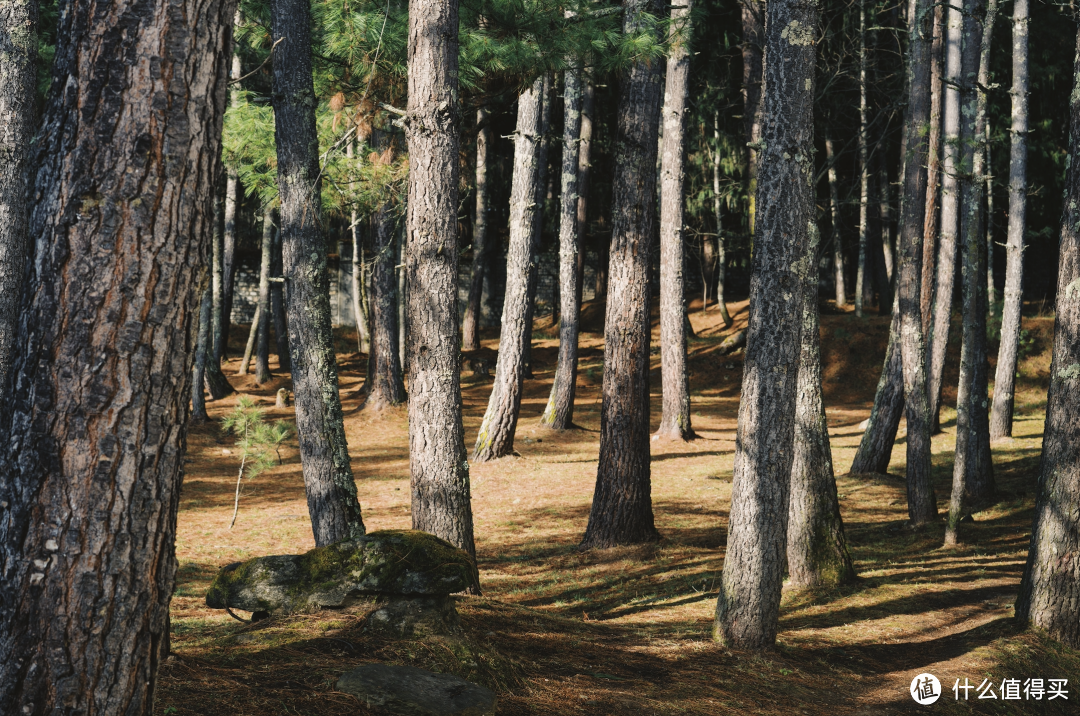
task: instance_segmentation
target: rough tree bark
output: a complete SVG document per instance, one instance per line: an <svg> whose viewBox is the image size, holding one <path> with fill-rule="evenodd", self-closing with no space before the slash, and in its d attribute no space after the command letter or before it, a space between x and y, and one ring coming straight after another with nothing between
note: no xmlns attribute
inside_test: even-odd
<svg viewBox="0 0 1080 716"><path fill-rule="evenodd" d="M36 169L29 194L31 251L14 344L19 346L0 413L0 620L0 712L7 714L143 714L152 712L158 666L166 655L169 603L175 584L174 537L189 414L191 357L200 289L208 284L213 199L225 102L233 2L145 2L136 7L121 0L67 5L59 16L51 89L30 162Z"/></svg>
<svg viewBox="0 0 1080 716"><path fill-rule="evenodd" d="M320 226L322 218L311 50L309 0L271 0L273 41L284 39L273 54L275 127L282 244L292 377L301 462L315 542L318 547L365 534L345 436L331 326L326 245Z"/></svg>
<svg viewBox="0 0 1080 716"><path fill-rule="evenodd" d="M3 64L0 68L0 401L6 394L6 381L12 367L15 335L26 260L29 251L28 218L30 211L28 186L29 174L28 163L35 126L35 102L37 43L37 3L32 0L8 0L0 4L0 53L3 57Z"/></svg>
<svg viewBox="0 0 1080 716"><path fill-rule="evenodd" d="M662 417L656 437L688 441L695 437L691 422L687 353L683 218L685 160L685 120L688 109L690 55L688 45L692 30L690 16L693 0L686 0L671 9L671 23L669 34L671 45L667 61L666 84L662 113L663 138L660 203L660 336L661 343Z"/></svg>
<svg viewBox="0 0 1080 716"><path fill-rule="evenodd" d="M561 180L559 241L560 300L559 345L558 362L549 399L540 423L555 430L564 430L572 427L578 360L579 315L581 234L578 219L579 204L578 185L581 172L580 137L582 120L581 105L581 67L580 63L564 71L564 129Z"/></svg>
<svg viewBox="0 0 1080 716"><path fill-rule="evenodd" d="M936 5L933 11L933 35L931 50L931 105L928 141L929 145L927 191L924 219L921 291L920 303L924 333L929 336L935 276L936 257L938 238L938 215L941 181L942 137L943 59L944 5Z"/></svg>
<svg viewBox="0 0 1080 716"><path fill-rule="evenodd" d="M258 291L258 310L259 314L257 346L255 353L256 364L255 373L255 382L260 385L269 381L272 376L269 366L271 309L270 300L270 290L271 264L275 230L272 211L267 209L264 213L260 258L260 273Z"/></svg>
<svg viewBox="0 0 1080 716"><path fill-rule="evenodd" d="M763 55L764 51L766 3L762 0L740 0L741 9L743 76L742 94L744 101L744 129L747 145L747 185L749 230L753 235L756 215L756 193L763 109Z"/></svg>
<svg viewBox="0 0 1080 716"><path fill-rule="evenodd" d="M1027 161L1028 103L1028 31L1029 21L1028 0L1014 0L1012 47L1012 100L1008 232L1006 248L1006 271L1000 341L995 378L993 403L990 421L990 436L992 440L1011 436L1023 292L1023 268L1024 234L1026 226Z"/></svg>
<svg viewBox="0 0 1080 716"><path fill-rule="evenodd" d="M842 242L840 228L840 217L838 183L835 152L831 136L826 134L824 141L826 150L827 176L829 191L830 216L831 222L831 241L833 249L833 256L835 299L837 308L842 308L846 306L846 292Z"/></svg>
<svg viewBox="0 0 1080 716"><path fill-rule="evenodd" d="M902 356L899 348L901 324L898 302L894 296L893 313L885 359L868 422L850 470L854 474L871 473L886 474L888 469L897 432L904 410L904 386Z"/></svg>
<svg viewBox="0 0 1080 716"><path fill-rule="evenodd" d="M211 338L213 294L212 287L208 285L204 290L200 303L200 310L198 316L196 347L192 375L191 394L192 410L190 418L190 422L194 424L206 423L210 419L207 413L204 393L205 371Z"/></svg>
<svg viewBox="0 0 1080 716"><path fill-rule="evenodd" d="M720 188L720 144L719 111L714 112L713 134L714 144L712 154L713 208L715 221L716 235L711 242L707 240L703 247L713 246L713 258L709 263L715 276L715 293L717 304L724 327L730 327L733 323L726 304L725 292L726 274L726 247L723 229ZM703 312L707 307L707 297L710 280L706 277L706 289L704 293Z"/></svg>
<svg viewBox="0 0 1080 716"><path fill-rule="evenodd" d="M487 174L488 152L493 140L493 135L487 111L481 108L477 110L477 123L478 127L476 153L475 214L473 229L471 274L470 285L463 324L463 350L470 351L479 349L480 345L479 335L482 291L487 255Z"/></svg>
<svg viewBox="0 0 1080 716"><path fill-rule="evenodd" d="M800 588L833 585L852 581L856 575L846 540L839 505L822 391L817 269L818 232L815 226L811 232L810 256L814 258L804 279L801 339L795 421L795 432L787 538L787 560L790 586Z"/></svg>
<svg viewBox="0 0 1080 716"><path fill-rule="evenodd" d="M404 403L407 398L401 368L398 349L398 317L396 297L395 236L396 224L393 206L388 202L381 205L372 218L373 249L370 302L371 306L371 354L373 361L371 376L371 388L366 405L376 409ZM386 135L376 131L376 148L379 153L379 161L393 162L393 146Z"/></svg>
<svg viewBox="0 0 1080 716"><path fill-rule="evenodd" d="M216 278L214 284L213 329L212 339L213 343L212 364L219 366L228 353L228 343L231 327L231 315L233 300L234 279L236 271L235 252L237 240L236 218L239 195L239 178L235 167L226 167L225 176L224 215L223 219L220 264L221 270L220 286ZM238 81L242 76L241 58L235 51L235 38L231 47L230 90L230 106L235 109L240 103L240 86ZM243 24L243 18L238 6L233 19L233 34ZM215 269L219 260L215 256ZM219 245L215 239L215 251Z"/></svg>
<svg viewBox="0 0 1080 716"><path fill-rule="evenodd" d="M527 295L524 344L522 354L523 372L524 378L534 379L532 367L532 340L536 299L539 281L538 265L543 221L543 215L546 199L550 194L548 187L548 153L549 149L554 77L552 72L548 72L543 76L540 133L541 137L537 161L539 166L538 176L536 184L537 190L535 201L536 210L533 214L534 227L530 255L531 271L528 276L529 280Z"/></svg>
<svg viewBox="0 0 1080 716"><path fill-rule="evenodd" d="M812 270L808 244L814 213L812 178L814 169L813 106L816 57L815 37L820 5L798 0L770 0L766 8L764 72L765 90L760 164L758 170L758 214L755 226L747 346L740 408L727 547L714 628L715 637L728 646L750 649L771 648L776 636L787 539L789 493L794 444L797 386L805 276Z"/></svg>
<svg viewBox="0 0 1080 716"><path fill-rule="evenodd" d="M487 409L480 427L473 453L473 460L485 461L512 454L525 371L525 349L528 338L527 324L530 318L530 287L535 281L535 235L541 226L536 217L541 211L539 200L542 152L544 80L541 76L519 96L515 137L514 168L510 201L510 233L506 270L506 281L496 374Z"/></svg>
<svg viewBox="0 0 1080 716"><path fill-rule="evenodd" d="M605 326L605 349L599 463L589 521L580 547L584 549L654 541L660 538L654 526L651 497L649 426L649 364L650 342L649 303L649 254L655 225L656 167L661 98L661 66L641 59L622 72L616 120L615 169L613 179L612 230ZM654 0L629 0L624 4L623 31L628 34L644 30L661 9Z"/></svg>
<svg viewBox="0 0 1080 716"><path fill-rule="evenodd" d="M860 318L863 313L863 305L866 299L869 278L867 274L868 213L869 207L869 174L867 144L867 75L866 30L866 0L860 0L859 9L859 90L860 94L859 113L859 130L857 138L860 172L859 227L858 260L854 301L855 315Z"/></svg>
<svg viewBox="0 0 1080 716"><path fill-rule="evenodd" d="M1071 123L1069 149L1071 160L1066 171L1065 198L1061 224L1054 346L1048 395L1042 458L1030 548L1015 610L1017 621L1045 629L1052 637L1074 648L1080 647L1080 512L1076 509L1080 501L1080 422L1075 418L1080 412L1080 34L1078 30L1074 67L1075 77L1070 103Z"/></svg>
<svg viewBox="0 0 1080 716"><path fill-rule="evenodd" d="M410 381L409 428L413 528L437 535L475 556L469 475L462 423L459 360L460 339L457 312L457 215L459 195L458 9L456 0L409 0L407 141L410 160L405 246L407 319L406 334Z"/></svg>

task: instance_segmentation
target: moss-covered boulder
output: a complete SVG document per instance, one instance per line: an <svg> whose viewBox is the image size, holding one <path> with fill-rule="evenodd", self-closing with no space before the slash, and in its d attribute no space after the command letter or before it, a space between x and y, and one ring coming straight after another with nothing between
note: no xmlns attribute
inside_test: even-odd
<svg viewBox="0 0 1080 716"><path fill-rule="evenodd" d="M327 607L342 607L371 596L442 597L464 590L471 584L472 563L467 553L428 533L410 530L386 530L312 550L304 554L262 557L225 566L215 579L205 598L210 608L234 608L252 612L291 613Z"/></svg>

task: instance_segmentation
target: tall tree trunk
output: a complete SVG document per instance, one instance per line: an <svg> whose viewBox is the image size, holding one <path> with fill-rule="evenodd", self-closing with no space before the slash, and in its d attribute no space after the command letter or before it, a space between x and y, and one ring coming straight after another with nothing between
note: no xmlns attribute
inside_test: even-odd
<svg viewBox="0 0 1080 716"><path fill-rule="evenodd" d="M605 321L605 347L599 464L589 520L581 545L585 549L654 541L660 538L654 526L651 498L649 427L649 395L650 315L649 264L650 248L655 228L656 167L661 99L661 68L658 63L640 59L622 72L616 120L616 149L613 181L612 232L610 251L610 274ZM623 30L626 35L640 32L651 25L661 8L651 0L628 0L624 5Z"/></svg>
<svg viewBox="0 0 1080 716"><path fill-rule="evenodd" d="M1054 344L1044 432L1043 449L1031 542L1015 611L1018 622L1044 628L1051 636L1073 648L1080 648L1080 515L1076 507L1080 502L1080 422L1076 417L1080 412L1080 242L1080 35L1077 31L1074 86L1070 100L1071 127L1065 185L1065 198L1061 226Z"/></svg>
<svg viewBox="0 0 1080 716"><path fill-rule="evenodd" d="M219 366L228 353L228 343L231 327L231 318L236 268L235 253L237 241L236 218L239 195L239 178L235 167L228 166L225 171L226 176L220 264L221 270L221 282L214 280L215 291L213 311L213 348L212 365ZM230 106L236 109L240 104L240 86L238 82L242 76L241 58L235 50L235 40L233 40L230 74ZM243 22L243 18L238 6L233 19L233 35ZM215 269L219 261L215 256ZM218 244L215 239L215 251Z"/></svg>
<svg viewBox="0 0 1080 716"><path fill-rule="evenodd" d="M211 300L220 307L222 293L223 273L222 268L224 215L223 196L219 190L222 186L220 182L215 185L213 204L213 217L214 223L211 253L211 277L212 295L219 300ZM207 362L205 373L206 384L212 399L220 399L234 392L234 390L221 369L220 361L216 355ZM220 333L219 313L212 309L211 326L212 336L216 338ZM219 346L214 346L215 352Z"/></svg>
<svg viewBox="0 0 1080 716"><path fill-rule="evenodd" d="M249 333L244 352L237 373L238 376L243 376L248 374L251 361L258 336L261 316L261 305L257 304L249 329Z"/></svg>
<svg viewBox="0 0 1080 716"><path fill-rule="evenodd" d="M413 528L433 533L475 556L469 475L462 423L459 360L460 339L457 312L457 215L459 195L458 13L457 0L409 0L408 121L405 126L410 162L405 249L407 317L405 325L410 382L409 423Z"/></svg>
<svg viewBox="0 0 1080 716"><path fill-rule="evenodd" d="M791 586L801 588L831 585L852 581L856 575L846 540L839 505L822 391L817 269L818 231L815 226L811 230L810 256L814 258L804 282L801 339L795 421L795 433L788 517L787 550L788 572Z"/></svg>
<svg viewBox="0 0 1080 716"><path fill-rule="evenodd" d="M741 9L743 76L742 94L744 101L743 121L747 145L747 185L749 230L752 236L755 230L757 182L762 122L763 100L763 60L765 37L766 2L762 0L740 0Z"/></svg>
<svg viewBox="0 0 1080 716"><path fill-rule="evenodd" d="M585 239L588 233L588 195L590 183L591 163L591 149L594 127L595 88L590 72L582 72L582 104L579 149L577 224L579 235L577 297L578 307L582 304L584 277Z"/></svg>
<svg viewBox="0 0 1080 716"><path fill-rule="evenodd" d="M665 97L662 111L663 135L660 217L660 320L662 395L662 418L656 436L669 439L688 440L695 437L691 422L687 353L683 218L685 159L685 117L688 111L689 75L690 55L687 47L691 33L691 0L671 9L670 48L667 63Z"/></svg>
<svg viewBox="0 0 1080 716"><path fill-rule="evenodd" d="M852 474L874 473L883 474L887 473L898 428L905 406L902 356L900 348L901 334L901 323L898 302L894 296L893 313L885 359L870 415L850 470Z"/></svg>
<svg viewBox="0 0 1080 716"><path fill-rule="evenodd" d="M829 189L831 234L833 253L835 296L837 308L842 308L846 306L846 293L842 243L841 238L838 181L833 141L830 135L826 134L824 141L826 150L827 172L827 178Z"/></svg>
<svg viewBox="0 0 1080 716"><path fill-rule="evenodd" d="M532 366L532 340L534 324L536 300L539 280L538 269L544 209L547 203L545 198L551 194L548 188L548 152L550 144L550 132L553 91L553 74L549 72L543 76L542 108L541 112L539 153L537 161L539 166L535 204L537 208L533 215L534 225L530 255L531 272L527 275L529 279L527 296L524 345L522 354L523 372L524 377L530 379L534 378Z"/></svg>
<svg viewBox="0 0 1080 716"><path fill-rule="evenodd" d="M256 354L255 382L260 385L270 380L271 376L269 365L271 309L270 302L270 280L274 230L272 210L268 209L264 212L260 259L260 274L258 292L258 311L259 315Z"/></svg>
<svg viewBox="0 0 1080 716"><path fill-rule="evenodd" d="M961 80L961 54L963 38L963 13L955 4L947 7L944 48L945 60L943 134L944 147L942 168L940 233L929 344L928 369L928 395L930 402L931 430L935 433L940 431L939 421L944 367L952 316L958 234L960 227L960 195L959 176L962 171L960 130L961 124L960 95L959 88Z"/></svg>
<svg viewBox="0 0 1080 716"><path fill-rule="evenodd" d="M866 0L860 0L859 11L859 86L860 95L859 114L860 122L857 140L860 172L859 235L857 273L854 300L855 316L862 317L868 287L867 265L869 178L867 143L867 107L866 4Z"/></svg>
<svg viewBox="0 0 1080 716"><path fill-rule="evenodd" d="M812 189L814 143L813 104L819 5L791 0L770 0L766 9L764 75L765 94L757 197L758 215L755 228L748 328L727 545L714 628L715 638L732 647L761 650L773 646L776 636L787 539L789 494L793 456L805 277L816 271L809 250L809 228L815 216Z"/></svg>
<svg viewBox="0 0 1080 716"><path fill-rule="evenodd" d="M272 0L271 12L274 41L284 40L273 53L275 128L282 243L293 385L300 453L311 521L317 547L365 534L345 436L331 326L326 243L320 227L322 217L311 52L309 0Z"/></svg>
<svg viewBox="0 0 1080 716"><path fill-rule="evenodd" d="M395 242L396 224L392 205L388 202L379 207L373 218L374 253L371 276L371 355L373 359L372 381L367 405L376 408L404 403L407 398L405 390L398 351L398 320L396 299ZM376 148L379 152L380 161L391 162L393 149L389 138L377 131Z"/></svg>
<svg viewBox="0 0 1080 716"><path fill-rule="evenodd" d="M994 273L994 198L991 149L991 130L990 119L988 114L985 121L984 143L985 169L984 175L986 215L985 216L984 227L986 246L986 304L987 316L995 316L996 293Z"/></svg>
<svg viewBox="0 0 1080 716"><path fill-rule="evenodd" d="M712 155L713 206L716 231L716 235L712 243L714 247L713 272L715 276L715 293L718 307L724 327L730 327L733 323L726 305L725 291L726 275L726 247L723 229L720 188L720 145L719 112L715 110L714 115L713 135L714 143ZM706 282L705 300L703 302L703 313L707 306L707 296L708 282Z"/></svg>
<svg viewBox="0 0 1080 716"><path fill-rule="evenodd" d="M194 424L204 423L208 421L209 417L207 413L204 393L205 371L209 350L209 345L211 337L213 293L211 285L207 285L202 295L198 317L196 348L192 373L191 395L192 411L189 421Z"/></svg>
<svg viewBox="0 0 1080 716"><path fill-rule="evenodd" d="M473 232L473 249L470 284L463 326L463 350L471 351L480 348L480 318L483 283L487 254L487 200L488 196L487 179L488 152L494 138L487 111L481 108L477 110L477 122L478 128L476 154L475 214Z"/></svg>
<svg viewBox="0 0 1080 716"><path fill-rule="evenodd" d="M542 76L519 96L515 137L514 168L510 201L510 235L506 269L506 282L496 374L487 409L478 434L473 455L475 461L485 461L512 454L514 436L519 415L525 368L525 351L528 339L527 323L530 317L530 288L535 282L536 264L534 259L535 235L541 227L536 215L541 213L540 194L542 187L540 183L542 152L544 81Z"/></svg>
<svg viewBox="0 0 1080 716"><path fill-rule="evenodd" d="M30 208L28 187L31 144L35 128L35 101L37 46L37 3L32 0L5 0L0 6L0 51L3 57L3 66L0 70L0 401L7 395L6 382L13 363L15 345L14 340L27 255L29 250L28 219Z"/></svg>
<svg viewBox="0 0 1080 716"><path fill-rule="evenodd" d="M902 189L904 197L900 215L897 260L897 303L900 315L900 349L903 367L907 432L907 463L906 478L909 519L916 526L937 518L936 498L931 478L931 429L927 386L926 355L921 312L921 262L927 179L928 136L922 130L930 121L930 55L932 36L931 0L911 0L909 15L909 54L907 70L908 103L905 113L907 140Z"/></svg>
<svg viewBox="0 0 1080 716"><path fill-rule="evenodd" d="M980 219L985 173L985 129L987 102L985 92L979 88L988 86L991 41L998 5L997 0L986 0L985 13L981 12L982 0L965 0L965 25L961 139L964 149L964 167L971 167L971 173L961 177L961 188L964 213L962 220L963 254L963 333L957 403L957 424L952 491L945 540L948 545L957 544L960 519L990 498L995 490L989 438L986 333L986 248Z"/></svg>
<svg viewBox="0 0 1080 716"><path fill-rule="evenodd" d="M942 108L944 92L943 75L943 42L945 9L943 5L935 5L933 12L933 31L931 51L931 106L928 142L929 150L926 206L924 216L921 291L920 303L924 333L929 334L931 322L935 277L936 256L938 241L938 213L940 202L942 145Z"/></svg>
<svg viewBox="0 0 1080 716"><path fill-rule="evenodd" d="M284 373L291 372L291 363L289 355L289 346L287 320L284 304L283 290L283 282L279 280L271 283L270 287L276 349L279 365L279 370ZM271 273L277 280L282 276L283 270L281 231L275 231L273 237Z"/></svg>
<svg viewBox="0 0 1080 716"><path fill-rule="evenodd" d="M357 331L358 349L360 353L371 354L371 329L365 297L364 264L363 243L362 238L364 221L359 217L355 209L350 212L350 235L352 247L352 262L350 274L352 309ZM361 127L356 127L356 139L351 139L346 145L347 158L352 159L354 155L354 144L358 142L362 153L367 141L367 134L361 134Z"/></svg>
<svg viewBox="0 0 1080 716"><path fill-rule="evenodd" d="M579 307L580 280L579 267L581 248L580 226L578 222L579 199L578 184L581 171L580 145L581 115L581 67L580 63L564 71L564 130L561 180L559 241L560 301L559 342L558 363L549 399L540 423L558 431L572 427L578 359Z"/></svg>
<svg viewBox="0 0 1080 716"><path fill-rule="evenodd" d="M408 331L407 292L407 273L405 265L407 250L406 244L407 236L407 230L395 232L395 249L397 257L397 268L396 272L397 288L398 336L398 345L399 359L404 372L410 370L406 352Z"/></svg>
<svg viewBox="0 0 1080 716"><path fill-rule="evenodd" d="M1006 251L1006 272L1000 341L995 378L993 403L990 421L990 439L1011 438L1023 292L1023 268L1024 234L1026 226L1027 164L1028 101L1029 90L1028 73L1028 33L1029 21L1028 0L1014 0L1012 51L1012 104L1009 191L1008 233Z"/></svg>
<svg viewBox="0 0 1080 716"><path fill-rule="evenodd" d="M35 168L28 196L36 197L29 216L30 256L13 345L18 345L0 412L0 505L0 714L151 714L158 667L166 655L169 605L176 581L175 529L189 414L194 327L211 251L213 190L219 169L233 2L167 3L150 0L134 12L129 3L72 3L59 14L52 86L29 164Z"/></svg>
<svg viewBox="0 0 1080 716"><path fill-rule="evenodd" d="M879 286L879 315L891 315L893 304L893 296L896 277L893 242L891 228L891 204L889 175L885 159L882 155L879 160L877 180L880 230L880 243L879 260L875 261L875 276Z"/></svg>

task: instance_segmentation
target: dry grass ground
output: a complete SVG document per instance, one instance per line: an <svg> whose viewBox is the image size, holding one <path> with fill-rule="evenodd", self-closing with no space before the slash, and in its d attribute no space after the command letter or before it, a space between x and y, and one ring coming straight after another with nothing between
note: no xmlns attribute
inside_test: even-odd
<svg viewBox="0 0 1080 716"><path fill-rule="evenodd" d="M220 565L254 556L305 551L313 546L296 446L283 451L284 462L245 486L236 528L227 530L238 458L215 422L191 430L177 538L178 584L172 607L172 657L163 668L156 713L183 715L317 714L321 716L376 713L333 687L340 673L363 662L383 661L453 672L486 684L500 693L500 714L890 714L918 710L908 694L910 679L925 670L937 675L947 692L932 708L940 713L1080 713L1080 654L1012 626L1011 614L1027 546L1040 448L1052 318L1024 319L1035 343L1021 368L1017 438L994 446L1000 498L965 527L960 548L942 549L943 524L912 533L905 525L903 425L888 475L838 477L843 517L861 580L836 591L784 594L777 649L763 655L740 653L715 645L710 634L726 537L742 356L718 356L716 348L726 335L713 311L703 315L698 304L690 312L697 337L690 341L695 442L652 444L653 499L660 544L579 554L576 547L585 527L595 477L602 373L602 334L585 333L575 420L580 429L555 434L538 426L551 381L558 341L543 321L537 323L536 378L527 382L516 444L520 456L471 467L478 559L485 596L459 600L466 638L385 641L362 632L359 613L328 612L242 624L204 606L205 590ZM410 527L406 415L402 409L371 415L359 408L362 361L347 336L341 336L342 384L354 471L368 530ZM888 319L844 314L823 317L826 399L837 472L845 473L859 440L858 424L867 417L883 356ZM1070 701L955 701L951 689L955 680L1027 678L1069 678ZM945 410L944 433L934 438L935 485L941 513L947 510L955 426L953 411ZM490 378L463 377L466 435L475 436L490 391ZM235 359L226 369L236 387L266 405L269 417L289 417L272 406L283 377L257 388L250 377L235 379ZM659 424L659 355L654 355L653 427ZM208 404L216 420L235 405L236 396ZM731 305L739 328L746 320L746 302ZM585 327L597 329L598 306L587 311ZM483 350L498 348L493 336Z"/></svg>

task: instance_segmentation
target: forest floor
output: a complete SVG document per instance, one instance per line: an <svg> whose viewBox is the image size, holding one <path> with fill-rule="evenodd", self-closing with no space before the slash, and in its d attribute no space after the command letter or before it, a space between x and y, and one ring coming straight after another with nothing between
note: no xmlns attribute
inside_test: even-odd
<svg viewBox="0 0 1080 716"><path fill-rule="evenodd" d="M578 553L594 486L599 435L603 334L584 332L575 419L579 429L555 434L539 426L557 357L555 331L544 318L536 323L535 379L527 381L513 457L471 466L476 542L483 596L458 599L465 637L392 641L364 633L359 613L331 611L244 624L204 605L206 589L221 565L261 555L303 552L313 546L295 439L282 453L285 462L246 484L235 529L228 530L239 455L218 421L237 403L237 395L207 404L213 421L191 429L177 533L178 581L171 612L173 654L161 670L156 715L376 714L334 687L341 673L366 662L409 664L460 675L496 690L501 714L896 714L927 710L945 714L1080 714L1080 652L1064 649L1038 633L1016 630L1011 616L1028 545L1041 443L1053 319L1025 316L1028 354L1020 366L1014 439L993 444L999 500L964 526L959 547L943 549L944 522L914 532L906 526L903 423L887 475L847 475L881 370L889 319L826 310L822 320L825 393L842 514L860 580L837 590L784 593L776 649L758 656L724 648L710 639L726 539L742 355L719 356L718 344L746 321L746 301L730 304L737 324L725 331L714 309L690 306L696 337L689 341L694 442L652 442L652 494L659 544ZM364 358L355 353L355 338L340 334L341 390L354 469L367 530L410 528L407 419L404 407L371 414L361 408ZM933 438L934 481L940 514L947 512L955 434L955 412L944 409L943 433ZM1069 679L1069 699L1002 701L999 688L1003 678ZM462 378L466 435L470 449L487 402L492 378L467 375ZM288 418L290 411L273 409L275 391L289 383L283 376L257 387L251 376L235 377L235 358L225 368L234 386L265 406L268 418ZM919 708L908 694L910 681L924 671L938 676L944 692L936 705ZM954 699L955 680L979 686L988 678L998 699ZM653 430L659 424L659 348L653 347ZM584 313L584 329L599 330L604 307L591 304ZM956 367L946 377L946 406L955 401ZM492 335L482 350L494 357L498 338Z"/></svg>

